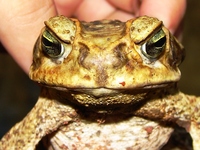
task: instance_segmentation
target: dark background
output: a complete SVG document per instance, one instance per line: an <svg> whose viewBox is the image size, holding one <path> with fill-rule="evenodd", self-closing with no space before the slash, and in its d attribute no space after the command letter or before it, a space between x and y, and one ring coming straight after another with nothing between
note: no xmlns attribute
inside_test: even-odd
<svg viewBox="0 0 200 150"><path fill-rule="evenodd" d="M28 76L21 70L9 55L3 52L0 52L0 139L16 122L20 121L33 106L35 103L39 94L39 88L36 84L29 80ZM185 60L181 66L182 78L179 84L180 89L184 92L190 94L200 95L200 47L199 49L200 41L200 1L196 0L188 0L188 5L184 21L183 44L186 50L186 56ZM0 48L3 49L3 47Z"/></svg>

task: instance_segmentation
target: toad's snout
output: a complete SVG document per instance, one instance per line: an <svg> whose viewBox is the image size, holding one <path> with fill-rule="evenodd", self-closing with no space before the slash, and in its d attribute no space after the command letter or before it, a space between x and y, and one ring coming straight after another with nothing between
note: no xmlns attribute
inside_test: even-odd
<svg viewBox="0 0 200 150"><path fill-rule="evenodd" d="M122 67L126 64L127 60L124 49L125 47L126 46L121 44L114 47L115 48L106 47L102 48L101 46L100 48L96 46L97 47L93 46L92 48L89 48L85 46L81 47L80 50L79 63L85 68L90 70L91 68L95 69L94 68L102 70L103 69L118 69Z"/></svg>

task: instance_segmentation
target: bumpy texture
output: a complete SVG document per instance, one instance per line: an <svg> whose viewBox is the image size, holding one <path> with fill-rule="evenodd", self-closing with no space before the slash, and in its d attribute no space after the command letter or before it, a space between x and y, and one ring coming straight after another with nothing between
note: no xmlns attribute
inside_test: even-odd
<svg viewBox="0 0 200 150"><path fill-rule="evenodd" d="M91 92L92 94L101 95L100 91L93 88L102 88L106 89L102 93L113 92L113 89L129 89L142 88L159 84L162 85L170 82L174 82L180 80L180 72L178 68L183 56L182 55L183 51L182 47L162 24L162 22L154 18L144 17L127 21L126 23L118 21L110 21L106 20L87 23L76 20L71 20L64 17L55 17L46 22L46 27L39 38L34 51L34 60L30 72L30 78L35 81L56 87L83 89L90 88L91 90L83 92ZM145 52L141 52L141 48L143 48L150 38L158 37L157 41L161 35L158 31L163 31L166 39L164 43L164 51L163 48L159 57L158 58L150 59L144 55ZM56 39L62 44L65 50L61 56L55 57L45 57L43 45L44 35L46 31L50 32L51 36ZM71 35L67 40L67 43L65 40L67 32ZM70 24L75 24L72 28ZM162 44L162 40L161 38L160 44ZM158 40L158 48L160 46ZM64 29L62 24L66 27ZM108 89L112 89L109 92Z"/></svg>
<svg viewBox="0 0 200 150"><path fill-rule="evenodd" d="M115 20L108 20L89 22L82 22L61 16L51 18L45 22L45 26L35 45L33 63L30 70L30 78L39 83L42 87L41 94L35 106L25 118L11 129L0 141L0 148L4 150L20 149L21 150L29 150L42 148L59 150L63 149L135 149L161 149L163 145L167 142L173 130L173 123L185 128L190 133L193 140L193 147L196 150L200 147L199 137L200 133L200 113L199 109L200 105L200 98L181 93L177 88L177 83L180 78L180 72L178 68L184 57L184 51L182 46L169 32L158 19L145 16L130 20L126 22L122 22Z"/></svg>

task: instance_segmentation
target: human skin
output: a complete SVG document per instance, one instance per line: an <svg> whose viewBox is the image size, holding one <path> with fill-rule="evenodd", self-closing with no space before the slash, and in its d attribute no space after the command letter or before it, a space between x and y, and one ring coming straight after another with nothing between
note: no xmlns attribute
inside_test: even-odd
<svg viewBox="0 0 200 150"><path fill-rule="evenodd" d="M81 20L90 21L94 20L107 19L118 19L124 21L139 16L146 15L150 16L155 17L163 21L164 25L173 33L176 32L184 15L186 7L186 0L119 0L94 0L96 1L88 0L27 0L9 0L5 1L1 0L0 3L0 12L1 16L0 27L0 40L9 53L24 71L28 74L30 66L32 62L32 52L34 44L41 30L44 25L44 21L49 19L51 17L60 14L64 15L68 17L75 17Z"/></svg>

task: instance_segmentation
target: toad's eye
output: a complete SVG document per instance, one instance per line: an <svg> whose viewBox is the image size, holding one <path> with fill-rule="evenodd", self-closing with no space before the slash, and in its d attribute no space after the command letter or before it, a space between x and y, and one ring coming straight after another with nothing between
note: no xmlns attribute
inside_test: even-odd
<svg viewBox="0 0 200 150"><path fill-rule="evenodd" d="M63 45L55 38L49 33L50 32L46 30L43 32L42 39L42 48L44 53L48 56L52 58L57 58L61 57L64 53L64 49L65 50Z"/></svg>
<svg viewBox="0 0 200 150"><path fill-rule="evenodd" d="M159 57L163 52L165 50L166 40L166 36L163 30L158 31L155 35L154 35L146 42L141 46L141 50L143 54L144 55L148 58L151 59L155 59Z"/></svg>

